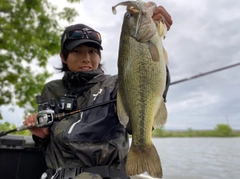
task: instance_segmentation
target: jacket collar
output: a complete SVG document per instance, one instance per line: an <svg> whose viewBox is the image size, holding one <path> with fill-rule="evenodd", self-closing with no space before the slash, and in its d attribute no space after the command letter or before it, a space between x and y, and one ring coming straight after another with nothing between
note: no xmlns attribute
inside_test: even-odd
<svg viewBox="0 0 240 179"><path fill-rule="evenodd" d="M85 72L72 72L68 71L64 73L63 79L64 83L68 84L69 87L74 86L72 87L77 87L84 86L88 84L94 84L98 82L105 77L103 70L100 68L96 69L98 70L93 70Z"/></svg>

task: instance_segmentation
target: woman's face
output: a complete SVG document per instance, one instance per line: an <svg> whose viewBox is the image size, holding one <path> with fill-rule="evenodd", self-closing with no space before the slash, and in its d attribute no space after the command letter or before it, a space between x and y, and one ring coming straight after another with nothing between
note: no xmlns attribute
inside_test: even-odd
<svg viewBox="0 0 240 179"><path fill-rule="evenodd" d="M89 47L84 45L81 45L75 48L70 52L69 53L67 60L64 59L62 55L61 56L62 62L66 64L67 64L68 68L71 72L82 72L86 71L95 70L97 69L100 63L100 57L98 53L98 49L97 49L93 47Z"/></svg>

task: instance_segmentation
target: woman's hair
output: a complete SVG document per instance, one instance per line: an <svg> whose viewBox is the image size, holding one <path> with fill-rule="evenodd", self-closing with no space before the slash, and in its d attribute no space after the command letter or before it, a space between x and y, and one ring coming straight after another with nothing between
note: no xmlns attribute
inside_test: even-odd
<svg viewBox="0 0 240 179"><path fill-rule="evenodd" d="M99 46L96 45L92 43L85 43L80 45L85 45L89 47L93 47L97 49L97 52L100 57L101 60L101 52ZM62 62L62 67L60 68L54 68L61 71L62 72L69 71L69 69L67 65L68 64L66 64ZM63 57L66 61L70 52L69 50L68 52L68 50L64 48L61 52L63 56ZM99 66L100 67L102 68L103 65L100 63Z"/></svg>

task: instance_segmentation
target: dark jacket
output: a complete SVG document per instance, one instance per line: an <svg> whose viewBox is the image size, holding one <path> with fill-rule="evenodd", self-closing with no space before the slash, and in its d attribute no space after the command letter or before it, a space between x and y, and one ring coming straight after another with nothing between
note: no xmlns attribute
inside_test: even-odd
<svg viewBox="0 0 240 179"><path fill-rule="evenodd" d="M56 169L60 167L65 168L102 166L107 165L112 169L125 171L125 163L129 146L128 135L125 129L120 123L115 110L115 103L112 103L79 113L70 116L54 122L50 129L50 141L47 146L45 152L47 167L52 169ZM41 97L42 101L49 102L51 98L55 99L56 104L60 104L60 100L65 94L74 96L76 100L76 109L82 109L86 107L108 101L116 98L117 82L117 76L111 76L105 75L100 69L95 71L87 73L78 73L66 72L62 80L55 80L48 83L44 86ZM59 106L54 111L59 112Z"/></svg>

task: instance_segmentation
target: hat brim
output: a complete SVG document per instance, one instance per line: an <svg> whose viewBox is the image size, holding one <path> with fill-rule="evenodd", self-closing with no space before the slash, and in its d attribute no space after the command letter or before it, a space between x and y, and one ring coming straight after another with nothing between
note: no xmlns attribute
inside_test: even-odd
<svg viewBox="0 0 240 179"><path fill-rule="evenodd" d="M102 50L103 50L102 46L97 42L93 40L89 39L81 39L77 40L73 40L72 42L70 42L66 45L65 46L66 49L70 51L74 49L76 47L82 44L87 43L92 43L96 45Z"/></svg>

